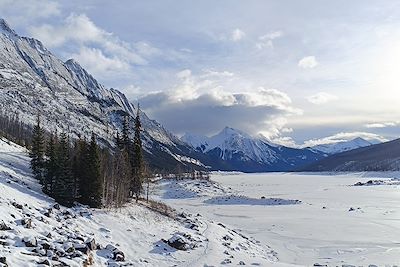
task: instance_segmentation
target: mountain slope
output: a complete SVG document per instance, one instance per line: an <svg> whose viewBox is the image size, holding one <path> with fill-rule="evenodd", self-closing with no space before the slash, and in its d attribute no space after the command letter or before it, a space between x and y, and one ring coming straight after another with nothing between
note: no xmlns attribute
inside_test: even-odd
<svg viewBox="0 0 400 267"><path fill-rule="evenodd" d="M208 156L203 162L214 167L214 169L225 170L230 170L250 172L277 171L290 171L294 169L311 163L323 157L322 153L308 149L298 149L277 145L273 145L266 141L265 138L259 137L254 138L247 134L233 128L225 127L221 132L211 137L198 136L186 134L182 138L185 142L189 143L199 151Z"/></svg>
<svg viewBox="0 0 400 267"><path fill-rule="evenodd" d="M376 140L372 140L368 141L362 138L358 137L348 141L337 142L325 144L322 144L311 147L314 150L320 151L327 154L331 154L330 155L339 153L355 149L357 148L369 146L375 144L380 143L380 141Z"/></svg>
<svg viewBox="0 0 400 267"><path fill-rule="evenodd" d="M337 154L330 156L301 169L303 171L387 171L400 170L400 138L392 141L360 148Z"/></svg>
<svg viewBox="0 0 400 267"><path fill-rule="evenodd" d="M136 112L135 108L122 93L114 89L107 89L74 60L63 62L46 49L41 42L35 39L17 35L4 20L0 19L0 109L3 116L18 116L22 122L32 125L38 113L42 114L44 128L50 131L67 131L73 139L82 136L88 137L94 131L104 145L113 146L116 129L121 129L123 117L126 113L132 119ZM188 168L203 166L199 161L193 159L197 153L189 146L181 141L155 121L149 119L142 111L141 116L144 129L143 136L146 155L153 168L173 170L179 164L184 165Z"/></svg>
<svg viewBox="0 0 400 267"><path fill-rule="evenodd" d="M80 206L69 208L57 205L52 199L41 192L40 185L32 177L29 167L29 157L26 149L8 141L0 139L0 266L22 266L26 267L43 266L69 266L73 267L86 266L201 266L219 265L232 255L231 263L237 264L241 261L250 264L266 266L277 260L275 252L225 225L221 226L217 221L210 221L200 215L195 216L189 213L178 214L171 209L169 217L147 208L145 203L139 204L128 203L125 207L118 209L91 209ZM174 240L185 241L185 250L175 249L171 244ZM242 248L229 250L229 254L225 254L227 237L231 246ZM93 263L86 265L82 264L89 259ZM192 181L193 187L198 182Z"/></svg>

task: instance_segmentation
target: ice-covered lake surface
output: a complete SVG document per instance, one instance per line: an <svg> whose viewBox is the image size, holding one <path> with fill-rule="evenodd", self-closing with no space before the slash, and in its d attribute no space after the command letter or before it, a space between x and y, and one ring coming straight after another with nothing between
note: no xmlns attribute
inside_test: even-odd
<svg viewBox="0 0 400 267"><path fill-rule="evenodd" d="M189 182L165 182L160 184L158 193L164 201L176 208L200 213L216 221L229 225L258 240L262 245L269 246L276 252L280 263L310 266L317 264L332 266L350 264L348 265L367 266L373 264L380 266L387 265L391 266L400 264L400 186L397 180L389 177L398 177L398 173L366 173L331 175L311 174L264 173L256 174L213 175L211 179L217 183L212 186L206 184ZM377 183L367 182L371 180L384 181ZM362 186L352 186L360 181Z"/></svg>

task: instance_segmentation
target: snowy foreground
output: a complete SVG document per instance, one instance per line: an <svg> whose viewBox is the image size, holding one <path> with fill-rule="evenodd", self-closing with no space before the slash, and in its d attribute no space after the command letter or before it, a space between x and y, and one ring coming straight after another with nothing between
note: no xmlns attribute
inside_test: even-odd
<svg viewBox="0 0 400 267"><path fill-rule="evenodd" d="M276 174L251 174L213 175L212 181L163 180L152 186L152 198L165 202L176 209L169 218L140 205L130 204L119 210L96 210L80 207L69 209L55 205L54 201L41 193L38 184L30 176L27 153L23 148L0 140L0 267L4 261L10 266L87 266L83 263L93 266L274 266L367 266L371 265L384 266L400 265L400 205L399 180L390 177L399 177L397 173L374 174L322 175Z"/></svg>
<svg viewBox="0 0 400 267"><path fill-rule="evenodd" d="M265 266L277 260L273 251L223 224L216 221L210 221L197 212L189 213L174 213L173 218L167 217L142 206L131 204L119 210L94 210L82 207L69 209L55 205L54 201L40 192L40 187L31 177L27 152L23 148L0 140L0 266L5 266L4 262L9 266L86 266L85 264L93 266L210 266L251 264Z"/></svg>
<svg viewBox="0 0 400 267"><path fill-rule="evenodd" d="M219 182L214 184L188 182L163 182L156 190L156 195L161 195L161 199L176 208L200 213L213 220L222 222L255 239L263 246L268 246L275 251L280 264L289 264L305 266L344 266L348 265L361 266L391 266L400 265L400 181L389 177L399 177L399 173L366 173L341 175L281 174L254 174L214 175L211 180Z"/></svg>

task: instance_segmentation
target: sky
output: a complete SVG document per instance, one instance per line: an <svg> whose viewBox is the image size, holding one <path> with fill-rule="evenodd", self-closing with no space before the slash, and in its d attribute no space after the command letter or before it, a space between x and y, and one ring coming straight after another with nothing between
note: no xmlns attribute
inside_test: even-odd
<svg viewBox="0 0 400 267"><path fill-rule="evenodd" d="M157 120L178 136L187 133L206 135L215 134L227 126L239 129L253 135L262 134L273 142L293 146L307 146L362 137L368 139L388 140L398 138L400 127L400 1L344 0L331 1L311 0L246 0L211 0L195 1L173 0L122 0L116 1L94 0L78 1L0 0L0 14L19 34L36 38L63 60L74 58L105 86L122 90L134 104L139 101L142 109L152 118Z"/></svg>

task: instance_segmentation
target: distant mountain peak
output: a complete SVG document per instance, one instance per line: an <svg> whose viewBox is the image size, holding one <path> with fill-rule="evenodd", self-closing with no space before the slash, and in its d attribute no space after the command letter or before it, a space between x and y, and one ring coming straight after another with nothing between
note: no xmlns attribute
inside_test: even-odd
<svg viewBox="0 0 400 267"><path fill-rule="evenodd" d="M240 130L227 126L225 126L223 130L214 136L223 136L228 137L234 135L239 135L250 138L250 136L246 133Z"/></svg>
<svg viewBox="0 0 400 267"><path fill-rule="evenodd" d="M329 143L316 145L312 147L313 150L317 150L327 154L335 154L355 149L372 145L380 142L378 142L370 140L367 140L361 137L354 137L356 138L347 141L343 141L331 142Z"/></svg>
<svg viewBox="0 0 400 267"><path fill-rule="evenodd" d="M11 28L7 22L7 21L2 18L0 18L0 30L1 32L16 36L17 36L16 32Z"/></svg>
<svg viewBox="0 0 400 267"><path fill-rule="evenodd" d="M224 161L221 166L222 169L233 170L252 171L289 170L298 165L306 164L322 157L321 153L312 151L307 149L298 149L290 148L270 143L264 136L252 136L239 130L226 126L218 133L210 137L190 134L186 134L180 139L190 144L199 151L209 156L216 162Z"/></svg>
<svg viewBox="0 0 400 267"><path fill-rule="evenodd" d="M70 65L72 65L82 68L81 66L75 59L71 58L72 59L68 59L65 63L65 64Z"/></svg>

